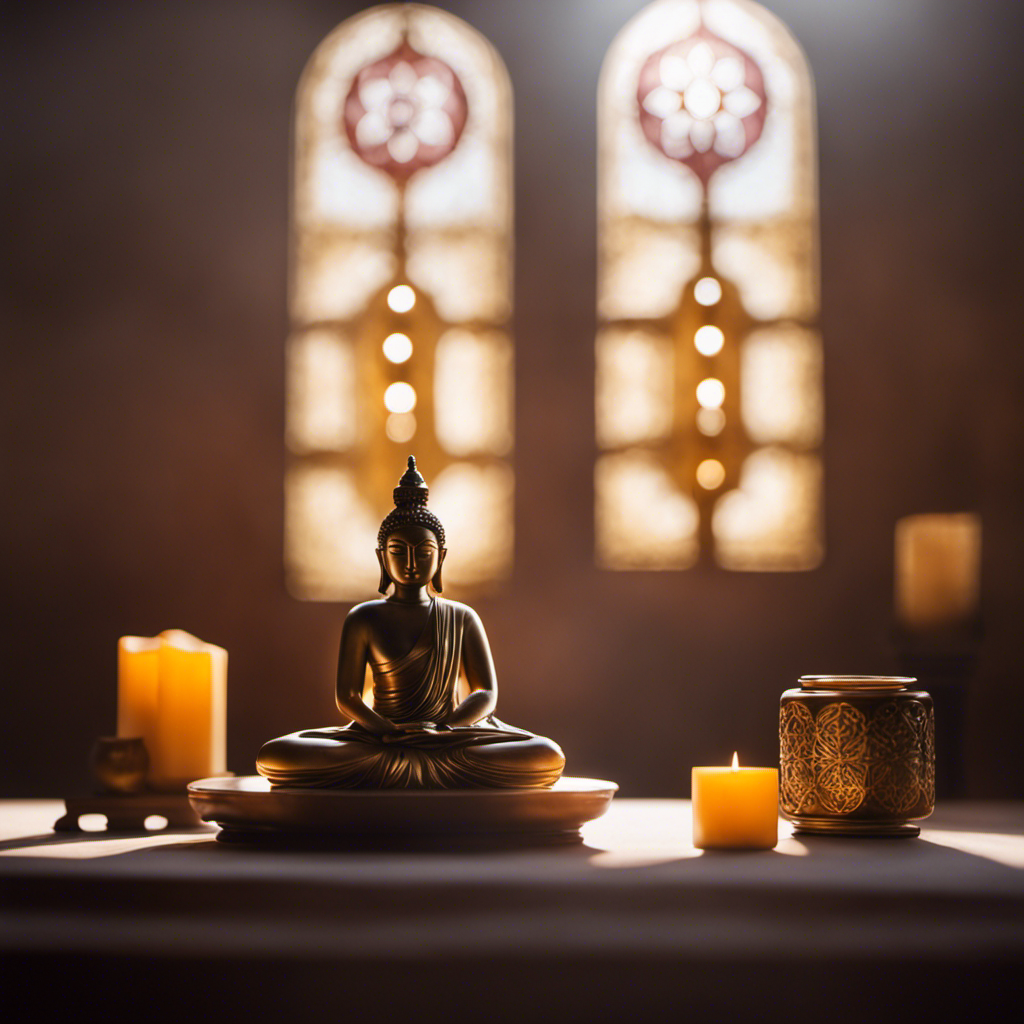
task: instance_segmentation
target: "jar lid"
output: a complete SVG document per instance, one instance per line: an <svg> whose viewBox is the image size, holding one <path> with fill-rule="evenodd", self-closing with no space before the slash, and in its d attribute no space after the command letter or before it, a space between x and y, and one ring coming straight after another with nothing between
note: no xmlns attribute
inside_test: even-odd
<svg viewBox="0 0 1024 1024"><path fill-rule="evenodd" d="M912 677L853 675L805 675L800 677L799 681L803 689L823 689L883 692L903 690L917 683L917 679Z"/></svg>

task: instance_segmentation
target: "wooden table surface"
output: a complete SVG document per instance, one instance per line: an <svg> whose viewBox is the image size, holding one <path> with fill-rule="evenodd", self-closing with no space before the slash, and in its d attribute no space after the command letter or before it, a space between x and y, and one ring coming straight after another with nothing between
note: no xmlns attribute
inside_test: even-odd
<svg viewBox="0 0 1024 1024"><path fill-rule="evenodd" d="M583 846L500 852L304 852L235 848L215 843L213 829L171 833L55 835L48 830L63 808L59 801L0 801L0 942L14 982L15 1020L46 1020L73 1008L76 1020L273 1020L562 1021L641 1020L846 1021L875 1016L938 1020L998 1012L1024 959L1024 803L952 803L941 805L917 839L793 838L783 823L775 851L700 853L691 845L689 801L615 799L607 816L585 827Z"/></svg>

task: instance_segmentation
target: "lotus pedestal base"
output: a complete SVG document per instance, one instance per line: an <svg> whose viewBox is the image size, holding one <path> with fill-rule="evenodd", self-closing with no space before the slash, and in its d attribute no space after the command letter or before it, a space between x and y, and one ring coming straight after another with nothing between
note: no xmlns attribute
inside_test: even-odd
<svg viewBox="0 0 1024 1024"><path fill-rule="evenodd" d="M194 809L203 820L221 826L218 841L267 845L390 848L503 848L580 842L579 827L605 813L618 787L615 783L603 780L563 777L550 789L370 790L275 788L260 776L203 779L189 784L188 795Z"/></svg>

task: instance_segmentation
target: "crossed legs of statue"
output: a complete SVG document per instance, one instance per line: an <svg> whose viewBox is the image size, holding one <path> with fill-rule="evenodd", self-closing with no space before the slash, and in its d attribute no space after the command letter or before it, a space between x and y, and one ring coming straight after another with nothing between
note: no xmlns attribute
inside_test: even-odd
<svg viewBox="0 0 1024 1024"><path fill-rule="evenodd" d="M256 769L275 786L362 788L461 788L468 787L519 788L542 788L554 784L564 768L564 756L558 746L543 736L527 736L506 742L454 743L447 749L425 749L393 743L384 744L375 737L359 734L357 739L350 730L339 728L300 731L271 740L260 750Z"/></svg>

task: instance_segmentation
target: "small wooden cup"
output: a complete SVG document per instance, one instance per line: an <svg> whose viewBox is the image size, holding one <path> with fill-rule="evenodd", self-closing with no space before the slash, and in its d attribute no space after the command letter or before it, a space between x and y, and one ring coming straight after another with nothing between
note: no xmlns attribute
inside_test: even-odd
<svg viewBox="0 0 1024 1024"><path fill-rule="evenodd" d="M93 747L90 756L90 766L102 792L124 794L137 793L145 788L150 760L142 737L99 737Z"/></svg>

